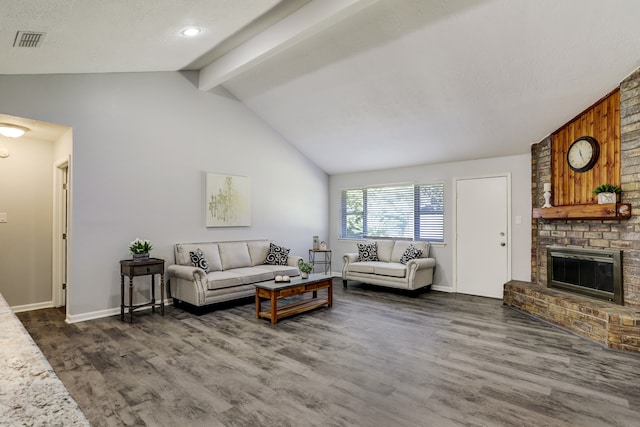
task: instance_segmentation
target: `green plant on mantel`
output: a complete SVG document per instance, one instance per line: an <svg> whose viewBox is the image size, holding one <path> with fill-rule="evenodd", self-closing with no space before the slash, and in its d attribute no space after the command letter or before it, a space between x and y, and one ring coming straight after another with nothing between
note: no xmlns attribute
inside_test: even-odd
<svg viewBox="0 0 640 427"><path fill-rule="evenodd" d="M597 186L593 191L594 194L605 193L620 193L622 189L618 186L613 184L607 184L609 183L605 184L602 184Z"/></svg>

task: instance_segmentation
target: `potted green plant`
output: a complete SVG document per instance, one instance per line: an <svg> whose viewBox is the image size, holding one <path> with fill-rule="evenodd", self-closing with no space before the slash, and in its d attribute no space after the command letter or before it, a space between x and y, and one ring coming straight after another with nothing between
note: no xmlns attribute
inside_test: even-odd
<svg viewBox="0 0 640 427"><path fill-rule="evenodd" d="M606 183L597 186L592 192L598 196L598 204L602 204L617 203L619 200L619 195L622 189L618 186L613 184Z"/></svg>
<svg viewBox="0 0 640 427"><path fill-rule="evenodd" d="M129 249L133 256L133 261L144 260L149 259L149 253L152 248L152 246L148 240L144 239L137 238L131 242L130 241Z"/></svg>
<svg viewBox="0 0 640 427"><path fill-rule="evenodd" d="M304 279L308 278L310 273L312 273L314 269L314 265L312 263L306 262L303 260L301 260L298 265L298 268L301 274L301 277Z"/></svg>

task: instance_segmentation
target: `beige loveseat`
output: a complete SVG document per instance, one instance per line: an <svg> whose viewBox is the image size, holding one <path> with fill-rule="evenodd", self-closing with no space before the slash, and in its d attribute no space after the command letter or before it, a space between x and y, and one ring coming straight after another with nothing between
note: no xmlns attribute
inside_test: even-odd
<svg viewBox="0 0 640 427"><path fill-rule="evenodd" d="M347 280L352 280L370 284L410 290L415 290L425 287L430 287L433 282L434 271L436 263L435 259L429 257L429 243L394 240L369 240L355 245L358 252L344 254L343 258L344 262L342 274L344 288L347 288Z"/></svg>
<svg viewBox="0 0 640 427"><path fill-rule="evenodd" d="M272 247L283 248L268 240L250 240L247 241L187 243L179 243L174 246L175 264L168 266L170 296L174 299L174 304L179 305L183 302L199 307L215 303L255 296L254 283L272 280L278 275L296 276L300 274L297 266L302 257L290 256L278 249L272 250ZM197 259L196 267L191 257L195 255ZM284 265L276 264L283 261Z"/></svg>

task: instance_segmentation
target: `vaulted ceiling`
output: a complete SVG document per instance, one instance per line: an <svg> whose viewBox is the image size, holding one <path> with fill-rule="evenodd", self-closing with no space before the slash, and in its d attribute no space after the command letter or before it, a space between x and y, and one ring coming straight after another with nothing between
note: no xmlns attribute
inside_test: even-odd
<svg viewBox="0 0 640 427"><path fill-rule="evenodd" d="M140 72L199 70L199 89L207 91L223 86L329 174L475 159L527 153L531 144L539 141L613 89L640 65L640 2L636 0L140 0L2 0L3 24L0 28L0 74ZM44 33L37 48L13 47L19 31ZM180 33L191 25L203 30L190 39Z"/></svg>

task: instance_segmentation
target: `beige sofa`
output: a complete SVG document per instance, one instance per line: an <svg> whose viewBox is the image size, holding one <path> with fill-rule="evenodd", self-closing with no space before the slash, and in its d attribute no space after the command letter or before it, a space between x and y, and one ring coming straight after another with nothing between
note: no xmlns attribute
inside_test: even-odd
<svg viewBox="0 0 640 427"><path fill-rule="evenodd" d="M256 295L254 283L272 280L278 275L296 276L300 274L297 265L302 258L298 256L289 256L285 254L286 265L265 264L272 242L268 240L250 240L248 241L185 243L179 243L174 246L175 263L167 268L169 283L170 296L174 299L174 304L179 306L182 301L196 307L200 307L215 303L239 299ZM209 273L202 268L193 265L190 253L197 253L199 248L209 267Z"/></svg>
<svg viewBox="0 0 640 427"><path fill-rule="evenodd" d="M426 242L417 242L394 240L368 240L362 244L375 244L377 256L370 257L371 253L366 247L364 251L356 245L357 252L343 254L344 263L342 272L343 284L346 289L348 279L369 284L411 290L411 291L432 286L436 263L435 259L429 257L430 244ZM410 254L405 255L410 246L420 251L419 256L415 251L409 250ZM413 259L405 259L413 256L418 256Z"/></svg>

